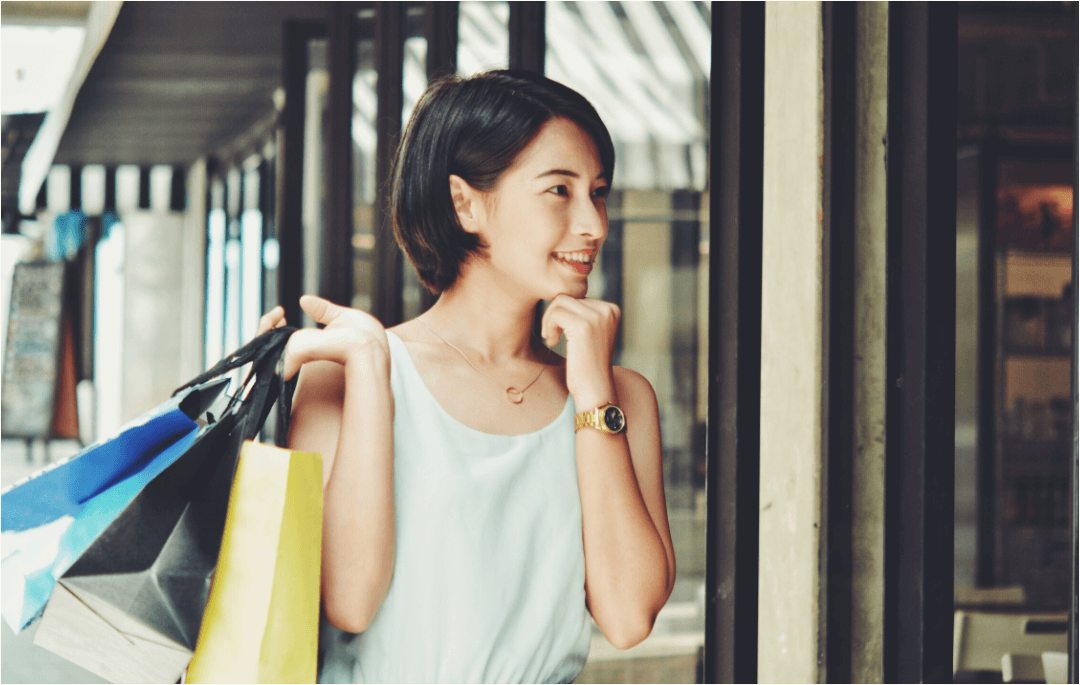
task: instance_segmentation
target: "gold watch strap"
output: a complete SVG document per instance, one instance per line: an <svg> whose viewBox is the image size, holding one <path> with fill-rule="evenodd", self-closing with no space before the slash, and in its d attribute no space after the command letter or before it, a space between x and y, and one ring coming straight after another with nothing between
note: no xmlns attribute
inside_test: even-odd
<svg viewBox="0 0 1080 685"><path fill-rule="evenodd" d="M602 425L600 409L606 405L582 412L575 415L575 433L583 428L596 428L602 430L604 429Z"/></svg>

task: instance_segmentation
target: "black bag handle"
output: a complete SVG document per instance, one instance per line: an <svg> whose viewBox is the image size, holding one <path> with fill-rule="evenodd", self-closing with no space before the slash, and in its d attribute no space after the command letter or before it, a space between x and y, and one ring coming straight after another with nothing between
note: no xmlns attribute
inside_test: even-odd
<svg viewBox="0 0 1080 685"><path fill-rule="evenodd" d="M177 389L174 395L190 387L208 382L251 362L252 368L228 404L223 415L237 413L239 420L245 416L259 419L245 421L244 440L253 439L264 424L273 403L269 398L277 396L279 423L275 441L280 446L284 446L287 436L294 383L282 381L279 375L283 366L285 348L290 337L298 328L287 326L273 329L255 338L216 364L210 369Z"/></svg>

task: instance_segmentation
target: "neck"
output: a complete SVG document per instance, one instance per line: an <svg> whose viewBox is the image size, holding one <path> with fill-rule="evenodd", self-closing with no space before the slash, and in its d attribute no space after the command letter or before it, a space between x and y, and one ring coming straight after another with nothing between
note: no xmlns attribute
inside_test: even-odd
<svg viewBox="0 0 1080 685"><path fill-rule="evenodd" d="M533 341L534 312L538 301L515 297L504 289L491 284L479 283L484 279L466 278L462 275L454 285L442 293L435 305L423 315L424 321L441 336L458 347L468 348L479 356L481 361L496 363L517 358L534 358Z"/></svg>

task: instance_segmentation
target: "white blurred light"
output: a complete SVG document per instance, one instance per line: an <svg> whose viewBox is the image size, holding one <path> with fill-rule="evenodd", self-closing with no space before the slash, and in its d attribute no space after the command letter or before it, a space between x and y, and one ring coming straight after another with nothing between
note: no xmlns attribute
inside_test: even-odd
<svg viewBox="0 0 1080 685"><path fill-rule="evenodd" d="M0 29L0 105L3 114L49 111L57 104L69 82L85 36L84 28L76 27L3 25Z"/></svg>

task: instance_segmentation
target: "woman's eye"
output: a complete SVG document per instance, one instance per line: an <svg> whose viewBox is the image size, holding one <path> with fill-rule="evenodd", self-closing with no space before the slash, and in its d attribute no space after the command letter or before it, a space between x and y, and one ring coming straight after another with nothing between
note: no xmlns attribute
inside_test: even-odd
<svg viewBox="0 0 1080 685"><path fill-rule="evenodd" d="M549 192L562 196L568 196L569 194L568 187L565 185L559 185L549 189Z"/></svg>
<svg viewBox="0 0 1080 685"><path fill-rule="evenodd" d="M603 186L599 187L593 191L593 198L606 199L610 192L610 186Z"/></svg>

